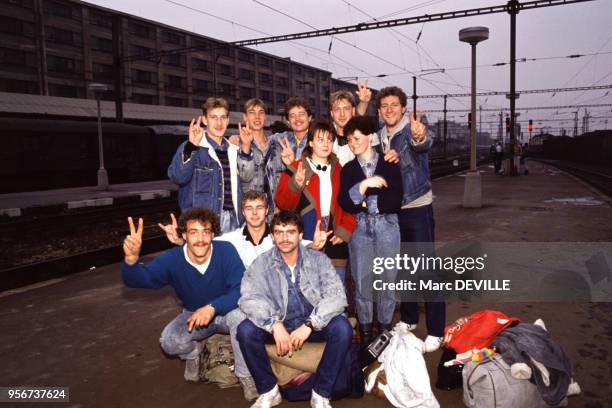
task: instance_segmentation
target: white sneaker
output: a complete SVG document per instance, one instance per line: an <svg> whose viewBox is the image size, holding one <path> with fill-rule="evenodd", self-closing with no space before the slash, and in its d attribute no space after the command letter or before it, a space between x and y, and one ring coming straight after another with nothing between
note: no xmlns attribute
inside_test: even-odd
<svg viewBox="0 0 612 408"><path fill-rule="evenodd" d="M407 328L409 331L413 331L417 328L417 324L415 323L413 324L407 324Z"/></svg>
<svg viewBox="0 0 612 408"><path fill-rule="evenodd" d="M263 394L259 395L255 403L251 405L251 408L270 408L278 405L282 402L282 398L279 390L278 385L275 385L273 389Z"/></svg>
<svg viewBox="0 0 612 408"><path fill-rule="evenodd" d="M200 354L204 347L204 345L201 341L196 343L196 348L198 351L196 358L192 359L187 359L184 373L184 377L186 381L195 382L200 381Z"/></svg>
<svg viewBox="0 0 612 408"><path fill-rule="evenodd" d="M244 396L247 401L252 401L259 397L252 375L248 377L240 377L238 378L241 384L243 391Z"/></svg>
<svg viewBox="0 0 612 408"><path fill-rule="evenodd" d="M443 337L439 337L428 335L425 340L424 342L425 346L425 352L431 352L435 351L439 349L443 342Z"/></svg>
<svg viewBox="0 0 612 408"><path fill-rule="evenodd" d="M312 393L310 403L312 408L331 408L330 399L323 397L318 394L313 390Z"/></svg>

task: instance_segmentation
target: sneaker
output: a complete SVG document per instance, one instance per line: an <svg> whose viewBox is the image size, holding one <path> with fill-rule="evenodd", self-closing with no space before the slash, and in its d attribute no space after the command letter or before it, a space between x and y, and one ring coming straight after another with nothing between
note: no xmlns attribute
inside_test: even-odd
<svg viewBox="0 0 612 408"><path fill-rule="evenodd" d="M198 351L196 358L192 359L187 359L184 373L184 377L186 381L195 382L200 381L200 354L205 345L200 342L196 342L196 347Z"/></svg>
<svg viewBox="0 0 612 408"><path fill-rule="evenodd" d="M318 394L313 390L312 393L310 403L312 408L331 408L330 399L323 397Z"/></svg>
<svg viewBox="0 0 612 408"><path fill-rule="evenodd" d="M438 350L442 344L444 338L428 335L425 340L424 342L425 346L425 352L432 352Z"/></svg>
<svg viewBox="0 0 612 408"><path fill-rule="evenodd" d="M279 390L278 385L275 385L273 389L263 394L259 395L255 403L251 405L251 408L270 408L278 405L282 402L282 398Z"/></svg>
<svg viewBox="0 0 612 408"><path fill-rule="evenodd" d="M241 384L243 391L244 396L247 401L252 401L256 399L259 395L258 393L252 376L247 377L240 377L238 378Z"/></svg>
<svg viewBox="0 0 612 408"><path fill-rule="evenodd" d="M409 331L413 331L417 328L417 324L415 323L413 324L407 324L407 328Z"/></svg>

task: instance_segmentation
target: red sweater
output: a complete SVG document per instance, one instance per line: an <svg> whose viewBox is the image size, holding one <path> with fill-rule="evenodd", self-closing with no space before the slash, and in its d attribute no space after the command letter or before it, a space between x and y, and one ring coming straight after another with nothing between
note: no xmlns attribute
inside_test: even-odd
<svg viewBox="0 0 612 408"><path fill-rule="evenodd" d="M275 200L277 207L281 209L295 209L302 215L304 226L304 239L312 239L316 226L317 221L321 220L320 201L320 180L317 174L313 172L308 162L304 160L303 165L305 169L305 180L303 185L300 189L295 182L295 175L300 159L293 162L288 170L282 173L276 193ZM356 226L355 217L341 208L337 199L340 192L342 166L338 162L336 157L332 155L331 168L332 199L330 209L330 221L331 226L328 230L333 228L333 234L348 243ZM339 247L347 245L331 245L328 239L324 252L333 259L347 259L344 253L348 254L348 249Z"/></svg>

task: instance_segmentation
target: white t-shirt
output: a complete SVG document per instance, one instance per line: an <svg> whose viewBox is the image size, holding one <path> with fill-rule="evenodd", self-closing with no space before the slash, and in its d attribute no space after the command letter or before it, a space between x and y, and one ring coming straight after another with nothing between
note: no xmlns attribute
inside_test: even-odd
<svg viewBox="0 0 612 408"><path fill-rule="evenodd" d="M329 216L332 197L331 167L331 165L321 165L326 167L325 171L321 170L317 170L317 164L310 160L310 158L307 158L307 162L308 162L313 172L317 174L320 180L320 192L319 190L320 204L319 202L321 215L322 217Z"/></svg>

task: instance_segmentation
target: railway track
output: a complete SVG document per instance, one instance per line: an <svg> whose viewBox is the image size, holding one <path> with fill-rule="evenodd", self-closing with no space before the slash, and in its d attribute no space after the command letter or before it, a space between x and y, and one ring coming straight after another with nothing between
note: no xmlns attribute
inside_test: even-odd
<svg viewBox="0 0 612 408"><path fill-rule="evenodd" d="M553 166L577 177L586 182L605 194L609 197L612 197L612 170L604 168L594 168L587 165L576 163L569 163L561 161L535 158L532 160L535 160Z"/></svg>
<svg viewBox="0 0 612 408"><path fill-rule="evenodd" d="M16 221L11 220L0 223L0 234L8 236L14 236L25 229L47 235L51 229L56 232L67 231L75 224L93 224L114 221L129 217L144 217L146 222L148 215L173 212L178 213L177 198L173 197L148 201L140 201L110 206L67 211L59 214L30 216ZM121 243L62 257L3 269L0 270L0 291L3 291L96 268L116 262L122 258L122 250ZM446 158L432 158L430 166L431 176L433 179L469 169L469 158L464 156ZM143 240L142 255L163 251L171 246L164 235L155 231Z"/></svg>

